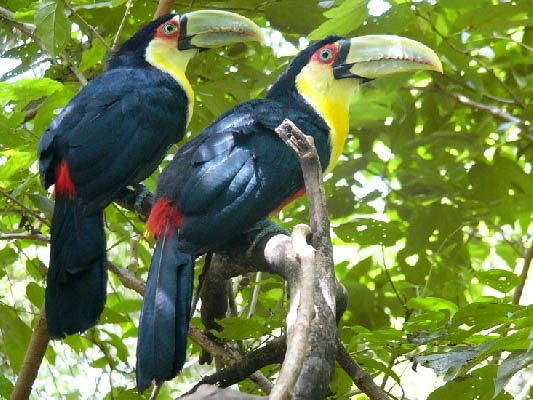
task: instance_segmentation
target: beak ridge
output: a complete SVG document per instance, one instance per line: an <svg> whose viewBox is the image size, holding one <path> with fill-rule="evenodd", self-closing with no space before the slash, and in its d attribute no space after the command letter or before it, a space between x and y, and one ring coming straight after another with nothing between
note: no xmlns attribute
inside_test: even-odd
<svg viewBox="0 0 533 400"><path fill-rule="evenodd" d="M205 49L218 47L233 43L251 41L257 41L264 45L265 41L261 29L254 22L243 16L230 12L219 10L201 10L183 14L180 19L181 31L179 41L179 49L182 50L193 48Z"/></svg>

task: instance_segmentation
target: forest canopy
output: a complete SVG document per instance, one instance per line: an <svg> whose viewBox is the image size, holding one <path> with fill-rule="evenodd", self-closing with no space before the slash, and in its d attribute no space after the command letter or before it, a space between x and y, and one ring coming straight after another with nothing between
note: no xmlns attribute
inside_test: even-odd
<svg viewBox="0 0 533 400"><path fill-rule="evenodd" d="M226 110L249 99L261 98L297 52L311 42L332 34L350 37L371 34L396 34L422 42L440 55L444 74L425 72L402 74L363 85L351 103L349 138L337 167L324 180L332 234L336 277L346 288L349 300L337 330L348 352L385 392L395 399L530 399L533 313L531 280L526 279L533 256L533 103L533 2L529 0L331 0L239 0L223 1L175 1L174 8L179 14L200 9L222 9L245 15L263 28L268 47L255 43L238 44L203 53L191 61L186 72L195 93L195 110L185 140L172 148L160 168L144 183L154 192L158 174L178 148ZM110 54L142 25L152 19L158 4L153 0L4 0L0 8L0 325L0 399L10 397L44 303L50 224L53 207L52 190L44 190L38 177L37 142L57 114L85 84L103 71ZM135 351L141 296L110 272L106 308L97 326L85 333L50 342L33 387L32 398L101 399L138 399L135 387ZM212 333L228 346L238 347L245 355L285 332L288 296L284 280L275 275L252 273L233 279L235 314L219 321L224 331ZM104 211L109 261L145 282L154 245L144 235L145 221L135 212L114 203ZM215 371L215 365L199 365L200 346L189 340L188 360L179 376L162 388L159 399L175 398ZM308 201L304 196L271 218L289 232L296 224L309 223ZM367 398L338 364L330 388L331 399ZM232 387L243 392L265 394L247 378ZM261 374L274 381L279 371L279 364L262 367ZM198 312L191 322L200 329L204 328ZM202 266L197 262L195 286Z"/></svg>

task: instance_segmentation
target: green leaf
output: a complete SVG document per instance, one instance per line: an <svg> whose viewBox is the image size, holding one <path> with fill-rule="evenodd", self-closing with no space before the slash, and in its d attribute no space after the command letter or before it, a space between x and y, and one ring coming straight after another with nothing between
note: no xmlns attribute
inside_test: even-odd
<svg viewBox="0 0 533 400"><path fill-rule="evenodd" d="M481 283L491 287L503 293L507 293L514 288L520 283L520 278L512 272L506 270L498 269L493 269L485 271L480 271L475 274L478 279Z"/></svg>
<svg viewBox="0 0 533 400"><path fill-rule="evenodd" d="M102 369L106 367L109 363L109 361L107 357L104 356L91 362L90 365L93 368L97 368Z"/></svg>
<svg viewBox="0 0 533 400"><path fill-rule="evenodd" d="M70 38L71 26L65 14L63 2L60 0L43 0L39 5L35 15L36 34L44 43L48 51L52 56L56 56L64 50Z"/></svg>
<svg viewBox="0 0 533 400"><path fill-rule="evenodd" d="M50 199L47 197L43 196L39 194L28 194L28 197L33 204L42 212L44 213L49 220L51 220L53 214L54 206L54 202Z"/></svg>
<svg viewBox="0 0 533 400"><path fill-rule="evenodd" d="M12 83L8 83L0 82L0 99L4 99L12 101L23 101L26 103L31 100L38 99L50 95L55 92L60 90L63 86L61 83L49 78L42 78L38 79L22 79Z"/></svg>
<svg viewBox="0 0 533 400"><path fill-rule="evenodd" d="M257 338L269 332L269 329L255 319L247 319L234 317L231 317L216 321L223 327L223 332L216 332L215 334L219 337L227 339L242 340L252 338Z"/></svg>
<svg viewBox="0 0 533 400"><path fill-rule="evenodd" d="M494 381L495 389L495 396L499 394L515 373L533 363L533 353L532 349L527 351L519 351L513 352L499 365L497 377Z"/></svg>
<svg viewBox="0 0 533 400"><path fill-rule="evenodd" d="M20 370L31 335L31 330L20 318L14 310L10 307L0 304L0 329L3 334L3 349L9 360L10 365L17 374Z"/></svg>
<svg viewBox="0 0 533 400"><path fill-rule="evenodd" d="M40 309L42 308L44 304L45 290L34 282L30 282L26 287L26 294L31 303L35 305L36 307Z"/></svg>
<svg viewBox="0 0 533 400"><path fill-rule="evenodd" d="M418 309L422 309L430 311L449 310L452 314L457 313L458 309L457 305L450 301L445 299L434 297L416 297L409 300L406 305L409 308Z"/></svg>
<svg viewBox="0 0 533 400"><path fill-rule="evenodd" d="M357 29L364 21L368 14L367 4L369 0L345 0L340 6L327 11L323 14L329 19L309 34L309 40L319 40L330 34L345 35Z"/></svg>
<svg viewBox="0 0 533 400"><path fill-rule="evenodd" d="M106 53L106 49L102 42L97 39L93 39L92 45L90 49L83 52L82 56L82 60L79 69L81 72L85 72L89 69L97 65L97 64L101 64L104 57Z"/></svg>
<svg viewBox="0 0 533 400"><path fill-rule="evenodd" d="M474 359L481 350L468 347L465 348L459 349L445 353L441 353L418 356L414 359L422 366L433 369L438 376L444 376L445 381L448 381L456 377L461 368Z"/></svg>
<svg viewBox="0 0 533 400"><path fill-rule="evenodd" d="M428 398L428 400L447 400L452 399L471 400L482 399L509 400L513 398L507 394L501 393L496 397L494 397L494 387L493 380L496 373L496 366L490 365L473 371L470 375L453 380L433 391Z"/></svg>
<svg viewBox="0 0 533 400"><path fill-rule="evenodd" d="M365 246L381 244L385 246L393 246L401 237L401 232L397 224L393 222L387 222L366 218L359 218L347 223L346 223L334 228L335 234L340 237L343 241L347 242L356 243L362 246Z"/></svg>
<svg viewBox="0 0 533 400"><path fill-rule="evenodd" d="M5 377L1 375L0 376L0 396L1 396L6 399L10 398L12 392L14 387L12 383Z"/></svg>

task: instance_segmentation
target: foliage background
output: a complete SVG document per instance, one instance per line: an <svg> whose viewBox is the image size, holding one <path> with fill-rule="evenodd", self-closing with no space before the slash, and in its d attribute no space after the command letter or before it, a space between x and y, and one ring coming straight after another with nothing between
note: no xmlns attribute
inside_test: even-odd
<svg viewBox="0 0 533 400"><path fill-rule="evenodd" d="M195 0L175 3L179 13L201 8L219 8L240 12L264 27L273 48L245 45L204 53L190 64L188 74L198 98L190 130L194 134L225 110L250 98L261 97L298 48L329 33L356 35L379 33L400 34L426 43L443 58L444 75L420 73L389 78L364 87L352 102L351 134L341 163L327 180L328 205L333 226L337 276L349 291L350 304L339 327L341 338L357 361L397 398L461 399L530 398L528 365L533 361L531 346L533 311L528 285L521 299L516 289L525 282L524 259L531 261L533 227L532 124L533 3L529 0L370 1L365 0L307 1L289 0L244 0L216 1ZM0 387L0 397L9 397L43 301L48 250L37 234L48 235L53 202L39 184L35 150L40 136L60 109L78 92L82 81L100 73L126 11L130 9L117 40L124 41L152 16L157 2L117 0L2 0L0 11L0 55L4 73L0 79ZM135 340L141 299L110 274L107 306L100 324L89 332L51 343L35 384L33 398L104 398L121 399L138 398L134 389ZM281 333L287 303L281 280L263 276L259 300L253 318L227 319L223 337L244 340L245 348L255 348L269 336ZM145 225L134 214L113 205L105 211L110 260L145 278L151 254L150 245L140 238ZM197 364L199 348L191 343L189 360L183 373L162 391L161 399L174 397L214 368ZM308 220L305 198L283 209L277 220L286 227ZM357 390L345 373L338 369L331 387L332 399L357 397ZM254 276L240 282L237 301L244 315L248 314ZM240 390L255 390L247 380L240 385ZM277 370L273 366L262 371L273 377ZM146 182L153 190L157 173Z"/></svg>

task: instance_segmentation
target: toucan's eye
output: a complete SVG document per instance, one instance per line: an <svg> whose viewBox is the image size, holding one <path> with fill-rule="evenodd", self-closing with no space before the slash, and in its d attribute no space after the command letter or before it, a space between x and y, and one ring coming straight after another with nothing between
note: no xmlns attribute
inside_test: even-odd
<svg viewBox="0 0 533 400"><path fill-rule="evenodd" d="M177 32L178 28L177 26L171 23L168 23L163 26L162 30L165 34L170 35L171 35Z"/></svg>
<svg viewBox="0 0 533 400"><path fill-rule="evenodd" d="M333 58L333 53L331 49L327 48L325 48L320 51L320 56L321 60L326 62L331 60L332 56Z"/></svg>

